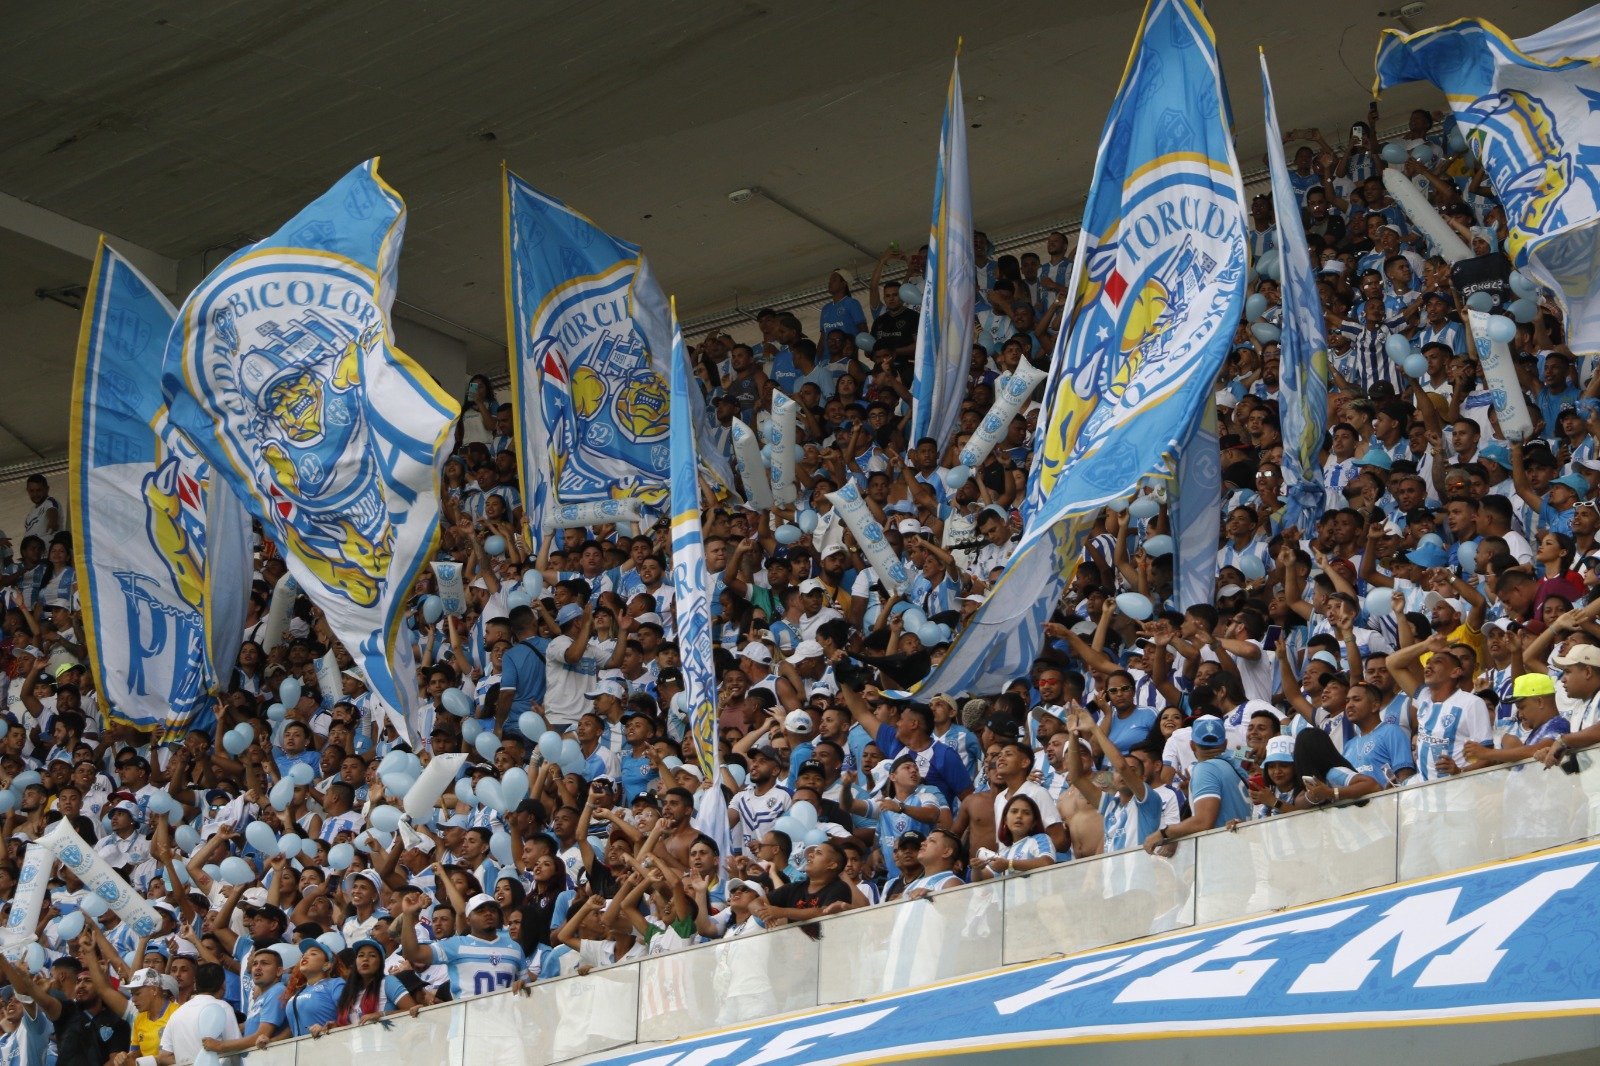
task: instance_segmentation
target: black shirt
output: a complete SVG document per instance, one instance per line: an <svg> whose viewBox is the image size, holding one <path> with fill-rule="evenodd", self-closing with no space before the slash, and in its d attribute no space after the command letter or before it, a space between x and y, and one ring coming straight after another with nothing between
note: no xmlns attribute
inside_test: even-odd
<svg viewBox="0 0 1600 1066"><path fill-rule="evenodd" d="M795 882L779 887L770 894L769 899L773 906L786 909L821 910L835 903L849 903L852 899L851 889L841 880L836 879L817 891L810 890L809 882Z"/></svg>
<svg viewBox="0 0 1600 1066"><path fill-rule="evenodd" d="M103 1006L93 1014L77 1003L64 1002L55 1025L55 1038L57 1046L56 1066L101 1066L114 1054L128 1049L131 1042L131 1027L123 1018Z"/></svg>
<svg viewBox="0 0 1600 1066"><path fill-rule="evenodd" d="M876 343L876 348L898 349L914 345L916 337L918 324L918 313L903 305L898 311L884 311L874 320L871 331Z"/></svg>

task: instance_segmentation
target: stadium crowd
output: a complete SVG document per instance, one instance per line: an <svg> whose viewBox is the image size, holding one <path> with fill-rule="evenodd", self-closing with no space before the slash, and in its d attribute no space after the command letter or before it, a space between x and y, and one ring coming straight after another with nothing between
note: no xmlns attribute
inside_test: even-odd
<svg viewBox="0 0 1600 1066"><path fill-rule="evenodd" d="M1544 301L1510 342L1536 431L1506 440L1463 323L1465 298L1481 290L1510 305L1503 211L1458 139L1418 110L1385 164L1373 112L1336 146L1318 130L1290 131L1297 204L1252 200L1249 237L1256 258L1275 247L1275 216L1301 212L1317 270L1331 360L1324 513L1313 529L1285 528L1278 347L1242 321L1216 390L1225 504L1214 601L1176 610L1164 494L1156 487L1102 516L1032 669L997 692L895 696L930 675L1015 549L1038 404L1032 402L968 480L954 474L957 453L994 400L996 378L1026 361L1046 367L1068 293L1072 238L1052 232L1040 253L996 256L977 234L978 326L958 432L948 448L906 438L923 252L886 251L866 286L838 271L816 322L764 309L753 344L712 332L691 353L719 427L756 422L778 390L800 401L799 509L713 505L703 520L713 599L721 781L705 782L686 736L668 529L568 528L528 555L508 407L487 378L472 380L444 481L441 557L465 564L466 612L440 615L425 577L401 634L415 649L423 700L407 721L376 711L360 671L304 596L275 642L263 640L283 560L261 539L246 635L214 725L168 747L102 716L86 651L66 512L42 475L27 481L31 509L15 542L3 535L2 898L13 898L26 846L63 819L160 912L159 931L141 939L59 868L38 922L38 951L0 962L0 1064L188 1063L203 1049L225 1054L653 954L1114 850L1161 851L1182 836L1529 757L1555 767L1600 738L1600 549L1600 374L1565 348L1559 309ZM890 595L825 495L853 481L914 579ZM1401 212L1378 179L1383 166L1400 165L1474 248L1453 270ZM431 818L374 824L423 765L453 751L469 756ZM694 823L711 788L727 796L730 853ZM1413 377L1392 356L1396 335L1421 350L1427 373ZM1252 276L1270 323L1282 317L1277 282ZM221 1035L202 1035L204 1013L218 999L230 1007ZM1155 605L1144 621L1118 611L1126 592ZM341 669L335 691L317 665L330 648Z"/></svg>

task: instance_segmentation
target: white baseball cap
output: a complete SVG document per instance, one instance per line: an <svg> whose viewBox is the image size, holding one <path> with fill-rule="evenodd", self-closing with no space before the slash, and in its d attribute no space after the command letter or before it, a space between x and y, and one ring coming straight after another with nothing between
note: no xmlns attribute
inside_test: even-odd
<svg viewBox="0 0 1600 1066"><path fill-rule="evenodd" d="M786 731L800 735L810 735L814 727L810 714L803 710L798 709L788 713L784 720L784 727Z"/></svg>
<svg viewBox="0 0 1600 1066"><path fill-rule="evenodd" d="M466 910L466 914L470 915L483 906L493 906L498 908L499 904L491 895L480 893L473 896L467 903Z"/></svg>
<svg viewBox="0 0 1600 1066"><path fill-rule="evenodd" d="M797 646L793 654L786 659L792 665L797 665L810 659L823 657L826 653L819 642L812 640L802 640Z"/></svg>
<svg viewBox="0 0 1600 1066"><path fill-rule="evenodd" d="M770 665L773 660L771 650L764 644L758 641L751 641L740 650L740 656L751 660L763 665Z"/></svg>

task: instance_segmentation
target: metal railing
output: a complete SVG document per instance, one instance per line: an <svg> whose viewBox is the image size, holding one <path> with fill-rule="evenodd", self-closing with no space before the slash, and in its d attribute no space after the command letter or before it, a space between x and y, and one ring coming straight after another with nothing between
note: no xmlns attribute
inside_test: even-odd
<svg viewBox="0 0 1600 1066"><path fill-rule="evenodd" d="M1578 775L1526 764L1487 769L1428 784L1391 789L1355 804L1284 815L1182 839L1164 856L1135 851L1098 856L945 891L929 898L876 906L759 934L732 938L533 985L528 995L492 994L311 1038L286 1041L248 1055L245 1066L351 1066L359 1054L382 1053L384 1066L474 1066L485 1061L543 1066L634 1044L680 1039L700 1032L863 999L1008 966L1095 949L1164 932L1303 905L1600 836L1600 759L1584 753Z"/></svg>

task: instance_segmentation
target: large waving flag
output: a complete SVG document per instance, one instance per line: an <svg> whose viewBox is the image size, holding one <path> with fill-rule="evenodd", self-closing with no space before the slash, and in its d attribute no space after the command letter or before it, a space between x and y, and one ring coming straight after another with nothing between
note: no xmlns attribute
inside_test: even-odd
<svg viewBox="0 0 1600 1066"><path fill-rule="evenodd" d="M975 326L974 307L976 288L970 190L968 176L965 116L960 84L959 55L953 65L941 131L923 296L916 339L910 444L931 437L942 451L954 431L968 375Z"/></svg>
<svg viewBox="0 0 1600 1066"><path fill-rule="evenodd" d="M1600 353L1600 47L1600 7L1593 7L1534 37L1515 42L1484 19L1466 19L1409 35L1387 30L1381 39L1376 60L1378 89L1419 80L1429 81L1446 94L1464 137L1483 166L1504 209L1509 232L1505 249L1517 267L1556 293L1566 306L1570 348L1581 354Z"/></svg>
<svg viewBox="0 0 1600 1066"><path fill-rule="evenodd" d="M163 354L176 313L171 305L130 263L101 240L85 299L75 375L69 460L75 559L78 567L86 643L101 703L112 720L159 732L157 743L178 743L189 728L210 728L216 692L227 682L241 641L251 567L248 517L230 489L216 481L198 449L169 420L160 380Z"/></svg>
<svg viewBox="0 0 1600 1066"><path fill-rule="evenodd" d="M580 213L504 171L504 199L507 318L514 417L526 515L533 540L542 541L544 516L556 505L633 498L652 504L664 501L669 466L668 397L673 342L667 302L638 246L607 234ZM734 483L728 461L703 436L715 431L698 383L691 381L686 400L712 472L728 486Z"/></svg>
<svg viewBox="0 0 1600 1066"><path fill-rule="evenodd" d="M1197 604L1213 602L1219 565L1218 550L1221 525L1221 478L1219 439L1215 406L1207 401L1177 454L1177 472L1169 502L1174 541L1173 560L1174 590L1179 608L1185 610Z"/></svg>
<svg viewBox="0 0 1600 1066"><path fill-rule="evenodd" d="M727 858L730 847L730 832L725 801L720 784L720 761L717 730L717 700L711 624L711 584L705 565L700 506L700 464L697 445L698 425L691 416L690 395L700 387L691 373L674 306L671 316L672 339L670 369L672 416L670 427L671 469L670 522L677 631L692 747L704 780L710 783L694 819L697 827L718 843L721 857Z"/></svg>
<svg viewBox="0 0 1600 1066"><path fill-rule="evenodd" d="M1041 426L1040 480L1047 495L1027 523L1018 549L962 637L921 689L954 693L995 691L1030 668L1042 640L1042 628L1081 558L1083 542L1102 506L1128 496L1144 476L1174 470L1174 458L1210 402L1214 383L1242 312L1247 254L1243 195L1226 115L1228 109L1211 28L1195 0L1150 0L1101 142L1081 239L1087 246L1072 285L1077 310L1047 424Z"/></svg>
<svg viewBox="0 0 1600 1066"><path fill-rule="evenodd" d="M1313 529L1327 503L1320 454L1327 425L1328 361L1323 313L1301 216L1294 206L1299 202L1290 181L1264 51L1261 59L1268 155L1273 199L1278 208L1276 212L1283 315L1280 339L1280 400L1284 474L1288 489L1285 524L1306 533Z"/></svg>
<svg viewBox="0 0 1600 1066"><path fill-rule="evenodd" d="M393 344L389 316L405 219L404 201L378 175L376 159L357 167L268 238L231 256L185 301L166 351L164 384L174 418L274 539L296 582L322 611L382 702L405 718L416 699L411 644L397 635L410 589L438 539L438 479L458 406L421 368Z"/></svg>

